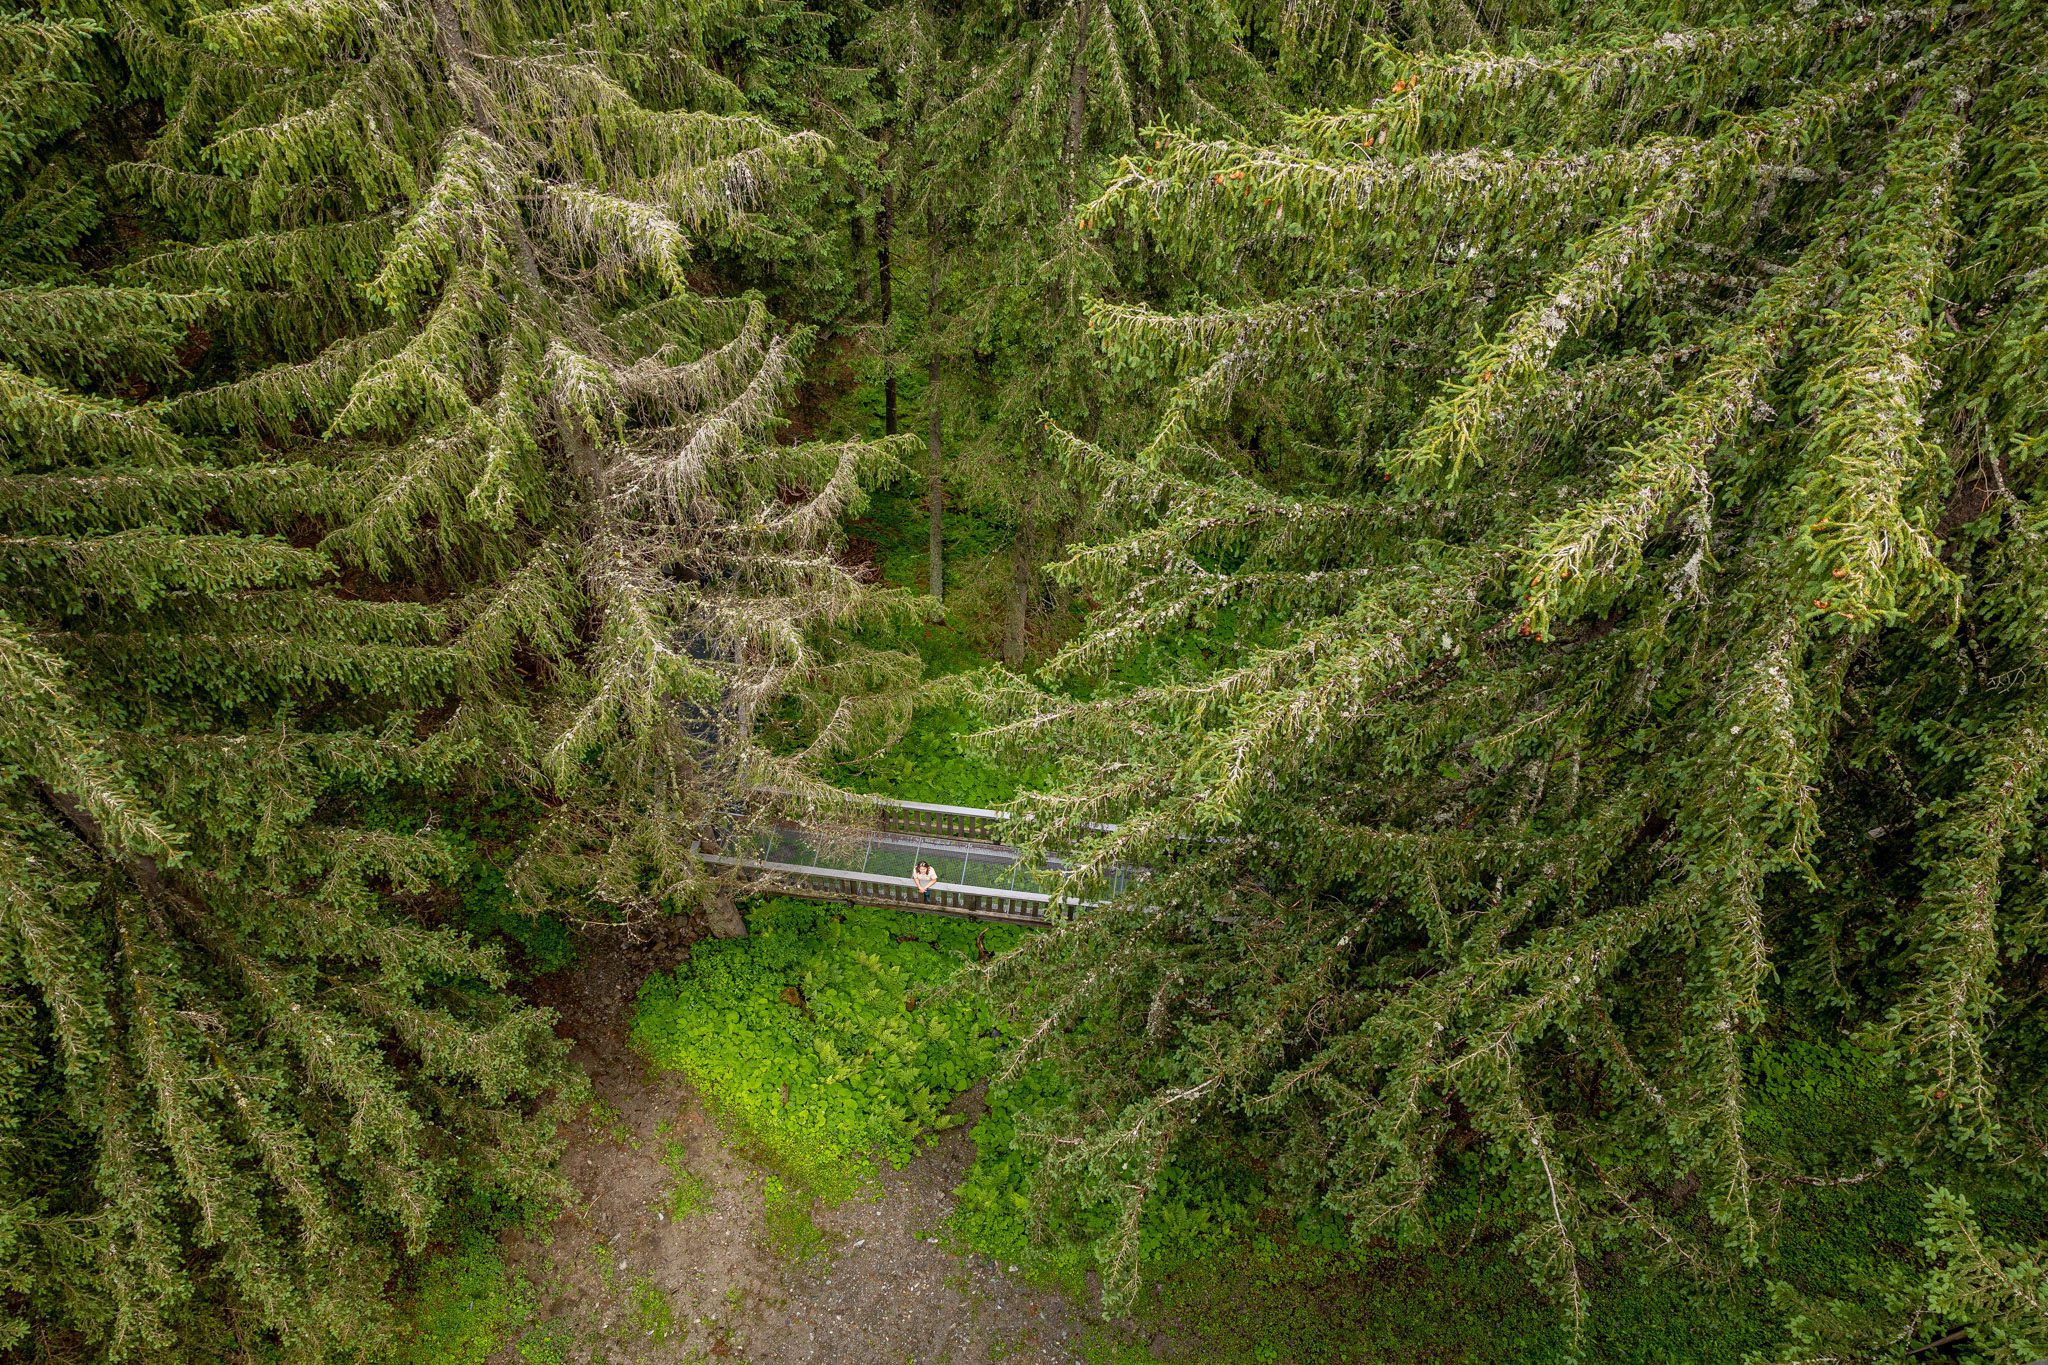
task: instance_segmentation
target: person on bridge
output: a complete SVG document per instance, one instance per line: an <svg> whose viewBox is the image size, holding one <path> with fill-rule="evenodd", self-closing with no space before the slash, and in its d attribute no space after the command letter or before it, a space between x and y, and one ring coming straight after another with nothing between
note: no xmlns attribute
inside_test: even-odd
<svg viewBox="0 0 2048 1365"><path fill-rule="evenodd" d="M931 864L920 857L913 871L912 879L921 894L922 901L932 902L932 891L938 880L938 874Z"/></svg>

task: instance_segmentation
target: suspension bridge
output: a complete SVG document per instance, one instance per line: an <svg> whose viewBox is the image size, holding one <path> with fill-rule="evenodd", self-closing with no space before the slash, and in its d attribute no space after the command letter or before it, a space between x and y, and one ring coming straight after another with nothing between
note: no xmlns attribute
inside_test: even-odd
<svg viewBox="0 0 2048 1365"><path fill-rule="evenodd" d="M1093 902L1051 891L1064 865L1055 857L1031 862L1003 840L1012 818L1004 811L877 798L874 824L858 828L813 826L786 820L727 841L717 852L700 852L706 862L738 869L764 888L785 894L1004 922L1040 924L1063 918ZM921 892L911 876L919 860L931 864L939 879L929 892ZM1104 895L1121 891L1126 874L1114 873Z"/></svg>

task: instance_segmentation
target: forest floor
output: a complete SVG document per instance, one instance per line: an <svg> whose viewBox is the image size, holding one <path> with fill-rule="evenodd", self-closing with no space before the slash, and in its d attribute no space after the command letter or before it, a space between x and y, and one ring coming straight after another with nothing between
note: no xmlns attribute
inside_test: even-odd
<svg viewBox="0 0 2048 1365"><path fill-rule="evenodd" d="M530 1288L529 1327L488 1357L496 1365L581 1365L730 1360L766 1365L836 1362L846 1365L959 1365L987 1361L1028 1363L1082 1361L1109 1347L1104 1328L1056 1291L1030 1286L984 1256L955 1254L937 1236L974 1151L965 1125L949 1130L901 1171L884 1170L879 1191L773 1227L763 1192L768 1173L732 1148L687 1082L651 1069L627 1042L636 991L650 972L671 968L687 952L680 942L658 940L588 953L579 965L534 982L534 998L556 1009L598 1096L597 1117L571 1134L563 1166L581 1201L550 1227L507 1231L504 1260ZM979 1087L957 1103L979 1105ZM679 1181L690 1194L677 1204Z"/></svg>
<svg viewBox="0 0 2048 1365"><path fill-rule="evenodd" d="M567 1135L562 1170L579 1197L557 1220L506 1227L494 1246L471 1247L466 1278L458 1254L432 1298L445 1319L406 1365L617 1365L737 1360L759 1365L957 1365L1150 1360L1137 1329L1109 1325L1060 1290L1031 1282L988 1257L949 1246L942 1228L975 1153L971 1133L983 1103L979 1085L953 1103L970 1120L941 1133L901 1171L882 1166L878 1188L842 1203L776 1207L766 1188L774 1171L730 1140L688 1081L652 1065L628 1040L641 983L688 957L686 920L639 926L639 938L584 942L569 966L530 979L525 994L554 1011L598 1102ZM993 656L1008 571L997 528L958 514L949 521L949 621L920 627L907 637L934 676L984 665ZM956 714L927 713L899 751L833 775L850 787L916 798L992 805L1013 793L1017 777L960 751ZM855 531L853 548L890 585L921 591L926 561L921 483L884 490ZM820 408L808 420L838 429L849 415ZM830 400L844 406L851 379L842 374Z"/></svg>

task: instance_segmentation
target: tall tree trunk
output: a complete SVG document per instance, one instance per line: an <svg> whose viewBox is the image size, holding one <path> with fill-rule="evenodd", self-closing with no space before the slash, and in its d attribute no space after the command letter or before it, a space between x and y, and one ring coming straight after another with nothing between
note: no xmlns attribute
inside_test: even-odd
<svg viewBox="0 0 2048 1365"><path fill-rule="evenodd" d="M865 310L870 298L870 286L864 258L866 247L866 219L857 204L850 215L850 256L853 279L854 302L857 309Z"/></svg>
<svg viewBox="0 0 2048 1365"><path fill-rule="evenodd" d="M926 398L928 437L928 528L929 590L934 599L943 601L944 566L943 553L943 482L941 414L938 399L940 360L937 343L937 321L939 273L939 253L934 219L927 213L927 377Z"/></svg>
<svg viewBox="0 0 2048 1365"><path fill-rule="evenodd" d="M1076 39L1070 71L1067 125L1063 150L1065 165L1065 184L1062 190L1062 217L1071 215L1077 193L1088 106L1088 67L1085 59L1092 26L1094 0L1077 0Z"/></svg>
<svg viewBox="0 0 2048 1365"><path fill-rule="evenodd" d="M1065 581L1054 579L1048 585L1048 605L1056 621L1062 624L1056 628L1064 629L1066 621L1074 612L1074 592ZM1049 543L1054 548L1054 553L1073 542L1076 519L1072 517L1063 517L1056 520L1050 531Z"/></svg>
<svg viewBox="0 0 2048 1365"><path fill-rule="evenodd" d="M944 565L943 548L943 475L940 414L936 402L932 400L928 417L928 450L929 460L927 486L928 506L928 546L930 593L935 599L943 600ZM934 354L928 361L928 395L934 392L938 381L939 360Z"/></svg>
<svg viewBox="0 0 2048 1365"><path fill-rule="evenodd" d="M878 266L879 309L884 351L883 373L885 436L897 435L897 387L893 359L893 289L892 266L893 216L893 187L885 178L876 227Z"/></svg>
<svg viewBox="0 0 2048 1365"><path fill-rule="evenodd" d="M1006 605L1006 624L1003 654L1005 663L1014 668L1022 667L1026 653L1026 634L1035 573L1035 531L1032 500L1027 499L1022 509L1022 516L1012 548L1012 571Z"/></svg>

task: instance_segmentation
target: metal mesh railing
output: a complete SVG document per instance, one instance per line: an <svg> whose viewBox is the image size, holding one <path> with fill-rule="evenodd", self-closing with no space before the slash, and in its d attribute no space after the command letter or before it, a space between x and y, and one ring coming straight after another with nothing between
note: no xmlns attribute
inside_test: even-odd
<svg viewBox="0 0 2048 1365"><path fill-rule="evenodd" d="M707 861L753 871L792 892L984 918L1041 922L1093 903L1068 895L1056 900L1048 890L1062 865L1056 859L1036 868L994 839L1008 820L1004 812L906 802L885 802L877 831L781 824L734 839ZM930 863L939 878L928 894L917 889L911 875L919 860ZM1119 872L1102 894L1120 892L1126 878Z"/></svg>

